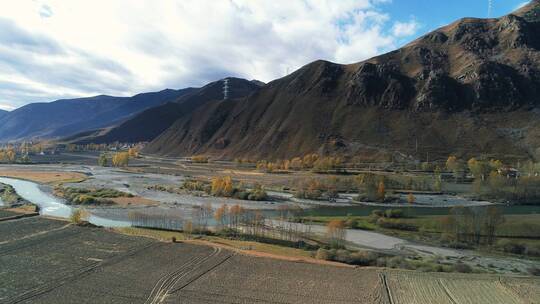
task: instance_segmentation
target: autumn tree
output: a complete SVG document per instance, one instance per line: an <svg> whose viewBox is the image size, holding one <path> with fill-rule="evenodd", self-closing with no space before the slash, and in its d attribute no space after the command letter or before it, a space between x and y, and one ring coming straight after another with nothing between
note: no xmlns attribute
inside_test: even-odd
<svg viewBox="0 0 540 304"><path fill-rule="evenodd" d="M486 176L490 173L491 169L491 167L489 163L485 161L474 159L476 158L471 158L467 163L469 169L475 178L479 178L483 181L484 181Z"/></svg>
<svg viewBox="0 0 540 304"><path fill-rule="evenodd" d="M382 178L379 182L377 190L377 197L379 201L384 201L385 199L386 193L384 180Z"/></svg>
<svg viewBox="0 0 540 304"><path fill-rule="evenodd" d="M464 166L461 160L460 160L455 156L449 156L446 162L446 166L449 171L452 171L456 180L457 181L459 177L462 177L464 173Z"/></svg>
<svg viewBox="0 0 540 304"><path fill-rule="evenodd" d="M129 162L129 153L127 152L118 152L114 154L112 160L112 165L115 167L123 167L128 166Z"/></svg>
<svg viewBox="0 0 540 304"><path fill-rule="evenodd" d="M327 224L326 231L327 238L329 239L330 243L333 247L339 248L343 248L345 240L346 236L345 221L341 220L332 220Z"/></svg>
<svg viewBox="0 0 540 304"><path fill-rule="evenodd" d="M139 156L139 150L136 148L130 148L129 147L128 152L129 157L134 158L138 158Z"/></svg>
<svg viewBox="0 0 540 304"><path fill-rule="evenodd" d="M215 220L218 224L221 229L222 229L225 227L227 218L228 218L229 209L227 205L225 203L218 208L216 210L214 213L214 218Z"/></svg>
<svg viewBox="0 0 540 304"><path fill-rule="evenodd" d="M410 192L407 197L407 202L410 204L414 204L415 202L415 198L413 194L411 193L413 192Z"/></svg>
<svg viewBox="0 0 540 304"><path fill-rule="evenodd" d="M226 176L224 177L215 177L212 179L211 190L211 194L215 196L231 197L234 193L234 190L232 178L230 176Z"/></svg>

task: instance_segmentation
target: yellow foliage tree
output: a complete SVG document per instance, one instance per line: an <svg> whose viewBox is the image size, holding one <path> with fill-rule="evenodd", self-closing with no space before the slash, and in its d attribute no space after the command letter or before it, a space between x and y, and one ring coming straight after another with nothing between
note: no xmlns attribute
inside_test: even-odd
<svg viewBox="0 0 540 304"><path fill-rule="evenodd" d="M115 153L112 158L112 165L115 167L123 167L128 166L129 162L129 152L117 152L119 153Z"/></svg>
<svg viewBox="0 0 540 304"><path fill-rule="evenodd" d="M377 196L380 201L384 201L386 193L385 190L385 185L383 180L381 180L378 185L377 194Z"/></svg>

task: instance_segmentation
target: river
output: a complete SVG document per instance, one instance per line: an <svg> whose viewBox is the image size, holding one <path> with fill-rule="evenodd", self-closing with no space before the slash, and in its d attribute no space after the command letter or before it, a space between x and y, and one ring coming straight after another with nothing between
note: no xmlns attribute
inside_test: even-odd
<svg viewBox="0 0 540 304"><path fill-rule="evenodd" d="M38 206L42 215L63 218L68 218L72 215L73 207L66 205L64 201L56 197L41 190L38 184L33 182L9 178L0 177L0 183L11 185L15 190L19 196L32 203ZM122 227L131 226L129 222L108 219L90 214L87 220L91 223L99 226L112 227Z"/></svg>

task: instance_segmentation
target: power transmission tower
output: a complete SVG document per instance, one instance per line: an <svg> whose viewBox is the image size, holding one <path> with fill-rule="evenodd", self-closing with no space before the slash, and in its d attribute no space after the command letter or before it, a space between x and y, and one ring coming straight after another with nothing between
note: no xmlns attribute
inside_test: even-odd
<svg viewBox="0 0 540 304"><path fill-rule="evenodd" d="M229 98L229 79L227 78L223 80L223 99L225 100Z"/></svg>

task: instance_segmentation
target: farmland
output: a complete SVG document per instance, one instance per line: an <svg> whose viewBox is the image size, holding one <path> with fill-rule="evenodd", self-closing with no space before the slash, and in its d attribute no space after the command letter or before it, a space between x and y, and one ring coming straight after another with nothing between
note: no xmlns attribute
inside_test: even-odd
<svg viewBox="0 0 540 304"><path fill-rule="evenodd" d="M433 275L433 274L418 273L403 271L387 271L384 275L386 283L390 293L390 297L393 303L405 304L436 303L458 303L469 304L484 303L497 304L530 303L540 303L540 299L537 297L540 286L540 280L530 280L526 278L497 277L488 275L442 274Z"/></svg>
<svg viewBox="0 0 540 304"><path fill-rule="evenodd" d="M539 279L501 276L422 273L372 268L340 267L250 256L219 247L203 246L185 242L177 243L159 241L152 238L121 234L102 228L76 226L66 222L37 217L0 221L0 265L0 302L5 303L228 303L488 303L538 303L540 284Z"/></svg>

